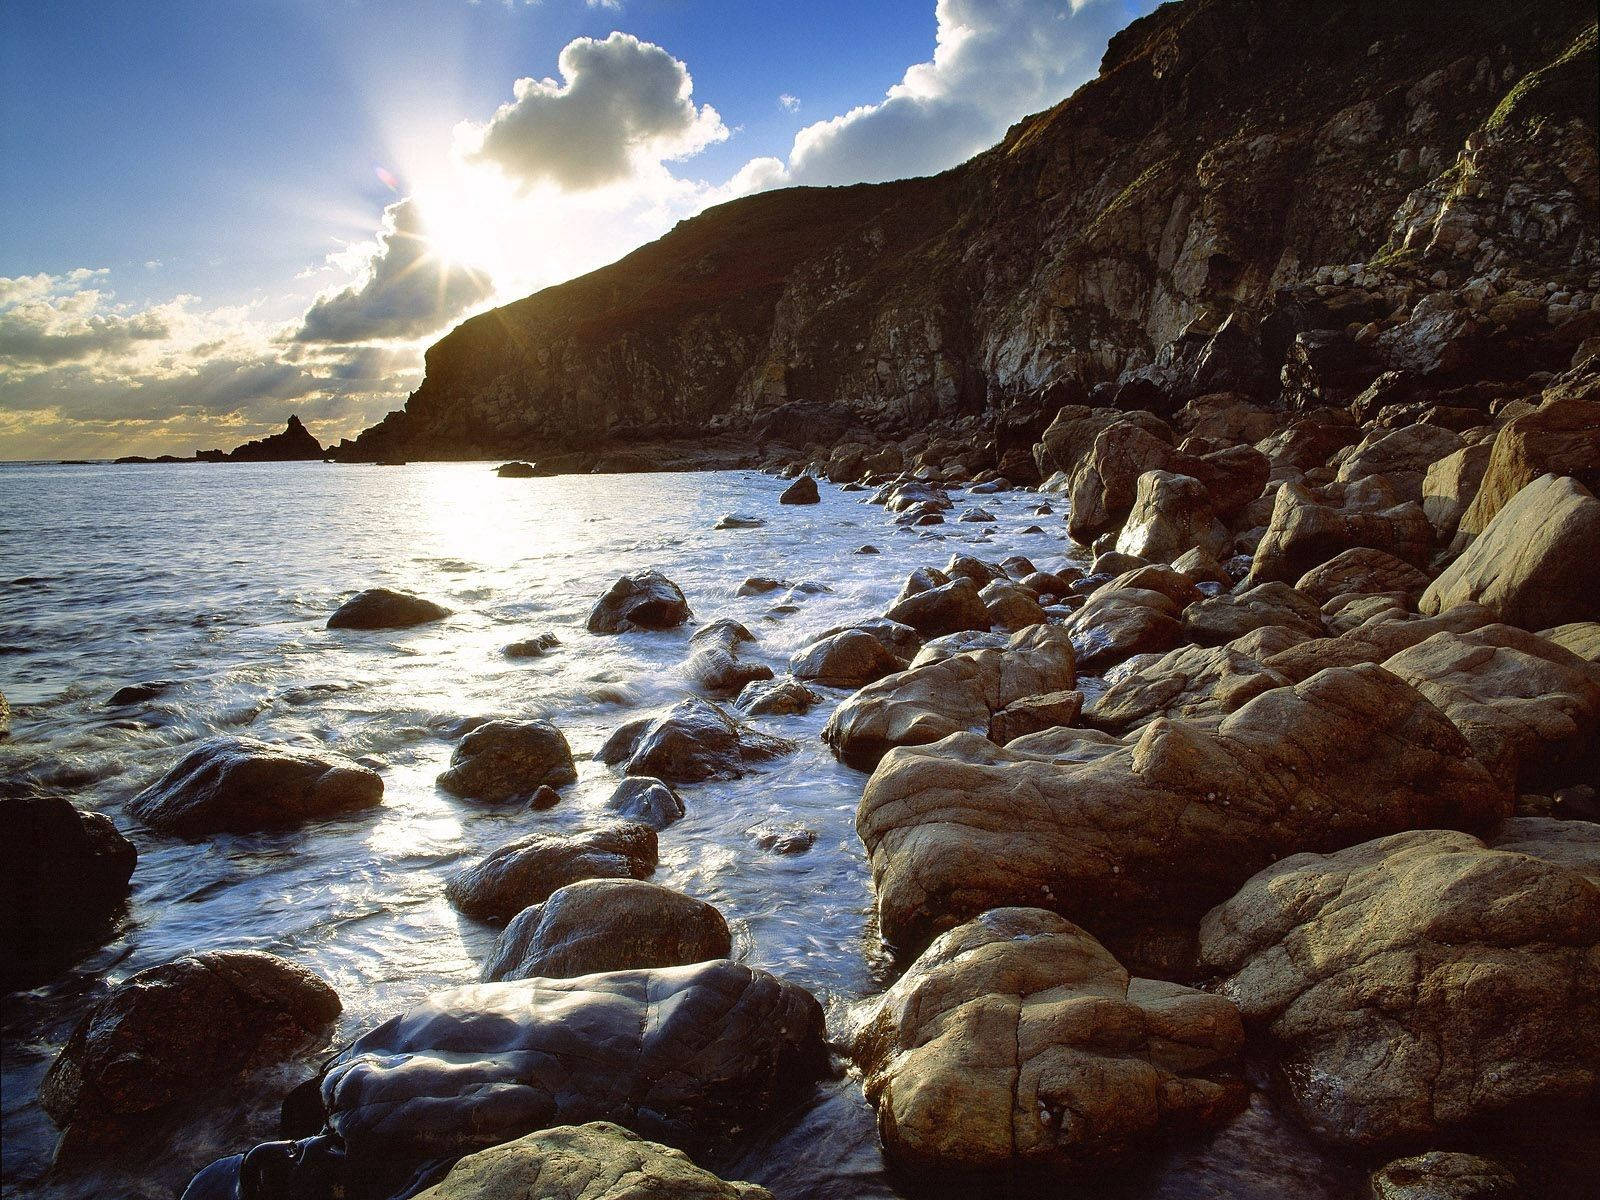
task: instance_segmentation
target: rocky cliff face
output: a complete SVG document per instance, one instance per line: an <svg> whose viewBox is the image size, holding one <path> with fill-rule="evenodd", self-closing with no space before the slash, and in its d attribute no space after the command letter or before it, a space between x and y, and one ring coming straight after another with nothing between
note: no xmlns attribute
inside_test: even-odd
<svg viewBox="0 0 1600 1200"><path fill-rule="evenodd" d="M465 322L428 351L426 380L401 410L339 449L343 458L527 455L715 431L804 446L819 416L891 436L940 418L1081 400L1163 410L1207 391L1230 390L1285 407L1349 403L1376 387L1367 407L1420 399L1457 403L1463 389L1565 367L1583 340L1600 332L1600 200L1595 149L1596 65L1594 6L1579 0L1303 0L1184 0L1136 22L1110 42L1099 76L1054 109L1020 121L998 146L942 176L888 184L764 193L712 209L609 267Z"/></svg>

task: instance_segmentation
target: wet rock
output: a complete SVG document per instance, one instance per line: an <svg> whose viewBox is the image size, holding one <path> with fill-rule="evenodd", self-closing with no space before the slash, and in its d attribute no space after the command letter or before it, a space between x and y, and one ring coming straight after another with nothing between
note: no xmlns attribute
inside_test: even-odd
<svg viewBox="0 0 1600 1200"><path fill-rule="evenodd" d="M1139 477L1134 501L1116 544L1117 551L1151 562L1170 562L1196 547L1213 556L1225 553L1231 543L1229 532L1216 517L1205 485L1190 476L1163 471L1149 471Z"/></svg>
<svg viewBox="0 0 1600 1200"><path fill-rule="evenodd" d="M820 496L815 479L808 475L801 475L779 496L779 503L787 505L806 505L820 503Z"/></svg>
<svg viewBox="0 0 1600 1200"><path fill-rule="evenodd" d="M107 707L118 707L144 703L160 696L178 685L176 681L160 680L124 686L112 694L106 701Z"/></svg>
<svg viewBox="0 0 1600 1200"><path fill-rule="evenodd" d="M683 594L676 584L658 571L652 569L635 576L622 576L596 604L588 617L587 629L594 634L613 634L643 630L657 631L677 628L692 615Z"/></svg>
<svg viewBox="0 0 1600 1200"><path fill-rule="evenodd" d="M977 583L963 575L941 585L930 587L907 596L893 605L885 615L886 619L911 627L924 637L935 637L964 630L988 629L991 622Z"/></svg>
<svg viewBox="0 0 1600 1200"><path fill-rule="evenodd" d="M439 620L451 615L450 609L421 597L385 588L374 588L359 592L346 601L329 617L326 627L330 629L372 630L411 627Z"/></svg>
<svg viewBox="0 0 1600 1200"><path fill-rule="evenodd" d="M993 714L1019 699L1069 689L1075 680L1072 645L1068 634L1058 627L1037 624L1014 635L1003 648L973 650L946 657L919 657L909 669L886 677L856 692L835 710L822 734L840 761L859 769L871 769L888 750L896 746L926 745L960 730L987 732Z"/></svg>
<svg viewBox="0 0 1600 1200"><path fill-rule="evenodd" d="M1489 624L1464 633L1440 632L1390 657L1383 666L1410 684L1448 716L1464 736L1478 759L1509 786L1527 792L1600 778L1600 668L1541 637L1504 624Z"/></svg>
<svg viewBox="0 0 1600 1200"><path fill-rule="evenodd" d="M1572 477L1591 494L1600 486L1600 397L1592 377L1548 399L1538 409L1509 421L1497 435L1479 488L1459 523L1464 533L1477 535L1485 531L1498 512L1527 486L1546 474Z"/></svg>
<svg viewBox="0 0 1600 1200"><path fill-rule="evenodd" d="M527 807L532 811L545 811L556 806L560 800L560 794L552 787L548 785L542 785L537 788L529 799Z"/></svg>
<svg viewBox="0 0 1600 1200"><path fill-rule="evenodd" d="M1529 484L1504 504L1470 546L1428 587L1418 606L1424 614L1434 614L1466 602L1476 602L1490 609L1504 622L1532 630L1574 622L1600 619L1600 501L1573 478L1545 475Z"/></svg>
<svg viewBox="0 0 1600 1200"><path fill-rule="evenodd" d="M806 713L821 697L796 679L785 678L754 682L745 687L735 702L735 707L748 716L775 715L794 715Z"/></svg>
<svg viewBox="0 0 1600 1200"><path fill-rule="evenodd" d="M577 834L534 834L503 844L471 867L458 872L447 882L446 896L457 909L471 918L492 922L504 922L531 905L543 903L555 890L586 879L644 879L654 871L658 856L656 830L638 823L620 823Z"/></svg>
<svg viewBox="0 0 1600 1200"><path fill-rule="evenodd" d="M1112 587L1108 586L1092 595L1086 604L1068 619L1064 627L1071 637L1079 668L1084 674L1097 674L1136 654L1167 651L1179 640L1182 628L1178 616L1181 606L1162 592L1136 587Z"/></svg>
<svg viewBox="0 0 1600 1200"><path fill-rule="evenodd" d="M534 637L509 644L502 649L502 654L509 658L521 658L540 657L559 646L559 641L552 633L544 632Z"/></svg>
<svg viewBox="0 0 1600 1200"><path fill-rule="evenodd" d="M1182 613L1183 637L1200 645L1209 646L1223 645L1256 629L1272 626L1290 629L1308 638L1324 634L1320 607L1315 601L1283 583L1271 582L1257 585L1236 595L1226 594L1189 604Z"/></svg>
<svg viewBox="0 0 1600 1200"><path fill-rule="evenodd" d="M805 853L815 844L817 832L800 824L767 822L752 827L745 832L759 848L776 854L788 856Z"/></svg>
<svg viewBox="0 0 1600 1200"><path fill-rule="evenodd" d="M1060 726L1069 726L1076 722L1082 709L1084 697L1080 691L1060 690L1022 698L1014 701L992 715L988 731L989 739L1003 746L1016 738Z"/></svg>
<svg viewBox="0 0 1600 1200"><path fill-rule="evenodd" d="M1338 596L1355 593L1403 592L1413 606L1429 584L1429 577L1413 565L1383 551L1364 547L1357 547L1342 552L1304 574L1295 585L1295 590L1322 606Z"/></svg>
<svg viewBox="0 0 1600 1200"><path fill-rule="evenodd" d="M722 530L735 529L749 529L762 527L767 523L761 518L744 514L731 513L723 515L716 523L714 528Z"/></svg>
<svg viewBox="0 0 1600 1200"><path fill-rule="evenodd" d="M1218 1124L1242 1108L1246 1089L1230 1072L1245 1039L1238 1012L1228 1000L1171 983L1134 978L1088 933L1053 913L1035 908L998 908L937 938L882 999L855 1042L854 1053L865 1069L865 1092L877 1107L885 1149L897 1163L917 1169L998 1170L1032 1165L1066 1172L1101 1167L1173 1133Z"/></svg>
<svg viewBox="0 0 1600 1200"><path fill-rule="evenodd" d="M689 639L693 652L683 667L684 674L702 692L716 698L728 698L736 695L749 683L773 679L773 672L766 664L744 661L740 656L741 649L758 641L742 623L727 619L721 619L701 628Z"/></svg>
<svg viewBox="0 0 1600 1200"><path fill-rule="evenodd" d="M337 993L313 973L280 957L252 951L217 951L197 954L135 973L85 1014L45 1075L39 1091L40 1104L64 1134L62 1152L113 1145L153 1122L183 1110L208 1091L224 1087L244 1069L291 1055L324 1031L342 1009Z"/></svg>
<svg viewBox="0 0 1600 1200"><path fill-rule="evenodd" d="M773 1200L766 1189L742 1182L726 1182L699 1168L681 1152L644 1139L608 1121L541 1131L470 1155L458 1161L444 1180L418 1195L417 1200L533 1200L529 1189L537 1180L538 1200Z"/></svg>
<svg viewBox="0 0 1600 1200"><path fill-rule="evenodd" d="M822 1009L808 992L742 965L720 960L681 967L475 985L436 993L360 1038L328 1066L320 1085L328 1132L297 1143L269 1143L255 1148L230 1172L269 1183L254 1200L280 1200L313 1195L385 1196L400 1191L421 1165L500 1145L535 1131L581 1120L606 1120L694 1154L706 1154L810 1087L828 1067Z"/></svg>
<svg viewBox="0 0 1600 1200"><path fill-rule="evenodd" d="M1391 1162L1372 1175L1370 1183L1373 1200L1517 1200L1523 1194L1514 1175L1498 1163L1475 1155L1457 1152L1431 1151L1424 1154Z"/></svg>
<svg viewBox="0 0 1600 1200"><path fill-rule="evenodd" d="M65 797L22 787L0 798L0 880L0 987L27 987L66 965L79 952L108 933L129 894L129 881L138 857L135 848L104 815L80 811Z"/></svg>
<svg viewBox="0 0 1600 1200"><path fill-rule="evenodd" d="M1433 529L1419 505L1409 502L1378 511L1349 511L1318 503L1306 489L1289 482L1278 489L1270 523L1256 550L1249 577L1253 583L1276 581L1290 583L1349 548L1360 546L1383 550L1413 565L1425 562L1433 544Z"/></svg>
<svg viewBox="0 0 1600 1200"><path fill-rule="evenodd" d="M527 799L542 785L557 787L576 782L577 775L569 744L559 729L544 721L494 720L477 726L460 741L452 754L450 767L437 777L438 787L457 797L493 803L505 803Z"/></svg>
<svg viewBox="0 0 1600 1200"><path fill-rule="evenodd" d="M542 903L523 910L503 930L482 973L484 982L534 978L568 978L600 972L677 966L728 957L732 940L725 920L713 906L654 883L635 879L589 879L560 888Z"/></svg>
<svg viewBox="0 0 1600 1200"><path fill-rule="evenodd" d="M1467 834L1434 829L1400 833L1329 854L1303 853L1267 867L1204 919L1200 948L1207 966L1227 976L1220 989L1270 1035L1300 1112L1318 1137L1337 1144L1366 1147L1436 1138L1500 1115L1531 1121L1543 1104L1580 1102L1600 1083L1600 1044L1590 1035L1600 1011L1592 973L1600 937L1600 888L1585 874L1541 856L1539 825L1566 824L1518 820L1516 851L1495 849ZM1600 871L1600 839L1583 851L1592 871Z"/></svg>
<svg viewBox="0 0 1600 1200"><path fill-rule="evenodd" d="M752 576L745 579L736 591L735 595L740 597L767 594L790 586L787 581L770 577Z"/></svg>
<svg viewBox="0 0 1600 1200"><path fill-rule="evenodd" d="M1104 941L1186 928L1263 866L1299 849L1351 843L1412 826L1486 828L1511 810L1512 796L1492 779L1447 718L1407 685L1376 665L1323 671L1303 684L1266 691L1215 725L1157 719L1135 739L1085 762L1056 763L964 733L930 746L901 748L886 755L865 787L856 825L870 856L881 930L891 944L904 951L988 908L1016 904L1044 906L1080 923Z"/></svg>
<svg viewBox="0 0 1600 1200"><path fill-rule="evenodd" d="M639 736L627 761L626 774L654 776L674 783L736 778L743 774L747 765L789 753L795 748L792 742L760 733L735 722L718 707L706 701L692 698L680 702L666 713L652 720Z"/></svg>
<svg viewBox="0 0 1600 1200"><path fill-rule="evenodd" d="M640 739L656 718L649 716L643 716L626 722L611 733L594 756L604 764L613 766L625 762L633 753Z"/></svg>
<svg viewBox="0 0 1600 1200"><path fill-rule="evenodd" d="M644 776L633 776L624 779L607 799L605 807L620 818L646 825L658 831L682 818L686 811L683 800L673 788L662 780Z"/></svg>
<svg viewBox="0 0 1600 1200"><path fill-rule="evenodd" d="M882 553L877 547L870 545L861 545L854 553L858 555L876 555Z"/></svg>
<svg viewBox="0 0 1600 1200"><path fill-rule="evenodd" d="M497 476L503 478L533 478L537 473L533 465L524 461L512 461L499 466L496 470Z"/></svg>
<svg viewBox="0 0 1600 1200"><path fill-rule="evenodd" d="M965 523L991 523L996 521L994 514L981 507L976 507L962 514L958 521Z"/></svg>
<svg viewBox="0 0 1600 1200"><path fill-rule="evenodd" d="M318 754L243 738L217 738L200 743L164 775L129 801L128 811L141 822L160 831L190 838L215 833L243 833L292 827L309 821L375 807L383 801L383 781L376 772L335 755Z"/></svg>

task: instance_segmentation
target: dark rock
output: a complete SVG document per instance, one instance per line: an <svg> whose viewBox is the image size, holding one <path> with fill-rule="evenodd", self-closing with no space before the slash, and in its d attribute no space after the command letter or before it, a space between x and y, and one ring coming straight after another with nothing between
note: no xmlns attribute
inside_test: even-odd
<svg viewBox="0 0 1600 1200"><path fill-rule="evenodd" d="M922 590L899 601L885 615L886 619L909 626L925 637L935 637L966 630L984 630L990 627L990 617L977 584L963 575L942 585Z"/></svg>
<svg viewBox="0 0 1600 1200"><path fill-rule="evenodd" d="M595 605L588 618L587 627L592 634L612 634L641 630L665 630L681 626L692 614L683 594L676 584L658 571L651 569L637 576L622 576Z"/></svg>
<svg viewBox="0 0 1600 1200"><path fill-rule="evenodd" d="M383 588L374 588L359 592L343 603L328 620L326 628L368 630L410 627L438 620L451 615L451 609L414 595Z"/></svg>
<svg viewBox="0 0 1600 1200"><path fill-rule="evenodd" d="M820 497L816 481L808 475L801 475L779 497L780 504L791 505L806 505L820 503Z"/></svg>
<svg viewBox="0 0 1600 1200"><path fill-rule="evenodd" d="M537 473L533 465L523 461L512 461L504 464L497 468L496 475L502 478L533 478Z"/></svg>
<svg viewBox="0 0 1600 1200"><path fill-rule="evenodd" d="M658 853L655 829L637 823L621 823L578 834L533 834L501 845L473 866L456 873L446 885L446 896L456 908L469 917L490 922L505 922L529 906L541 903L558 889L585 879L646 878L655 868Z"/></svg>
<svg viewBox="0 0 1600 1200"><path fill-rule="evenodd" d="M292 827L307 821L375 807L382 802L383 782L378 773L338 756L325 756L243 738L219 738L200 743L163 776L129 801L129 813L150 827L188 838L223 832L240 833Z"/></svg>
<svg viewBox="0 0 1600 1200"><path fill-rule="evenodd" d="M690 697L650 722L638 737L625 769L629 775L652 776L672 782L695 782L710 779L732 779L743 775L746 765L793 751L794 743L764 735L734 722L717 705Z"/></svg>
<svg viewBox="0 0 1600 1200"><path fill-rule="evenodd" d="M748 716L773 715L792 715L805 713L820 699L819 695L795 679L786 679L759 681L747 685L735 702L735 706Z"/></svg>
<svg viewBox="0 0 1600 1200"><path fill-rule="evenodd" d="M717 521L714 528L723 530L732 529L749 529L763 527L766 523L764 519L742 514L726 514Z"/></svg>
<svg viewBox="0 0 1600 1200"><path fill-rule="evenodd" d="M1460 1152L1431 1151L1424 1154L1391 1162L1373 1174L1370 1183L1373 1200L1518 1200L1523 1194L1514 1175L1504 1167L1491 1160Z"/></svg>
<svg viewBox="0 0 1600 1200"><path fill-rule="evenodd" d="M0 796L0 873L4 880L0 903L0 987L27 986L66 964L81 949L106 934L129 893L129 881L137 860L136 850L104 815L80 811L66 798L19 787L14 794Z"/></svg>
<svg viewBox="0 0 1600 1200"><path fill-rule="evenodd" d="M801 854L809 850L815 843L817 835L815 830L798 824L762 823L747 829L747 834L758 847L773 853L786 856Z"/></svg>
<svg viewBox="0 0 1600 1200"><path fill-rule="evenodd" d="M797 679L812 681L825 686L857 688L906 667L908 661L891 652L880 639L863 629L846 629L829 636L825 636L796 652L791 662L791 671Z"/></svg>
<svg viewBox="0 0 1600 1200"><path fill-rule="evenodd" d="M495 720L487 722L470 731L458 744L452 755L450 767L438 776L438 786L455 796L493 803L517 801L531 796L541 785L562 786L574 782L577 777L569 745L561 731L544 721Z"/></svg>
<svg viewBox="0 0 1600 1200"><path fill-rule="evenodd" d="M536 789L528 801L528 808L533 811L544 811L556 806L560 800L560 795L555 788L545 784Z"/></svg>
<svg viewBox="0 0 1600 1200"><path fill-rule="evenodd" d="M864 545L856 549L855 553L859 555L875 555L881 553L879 549L874 546L868 545Z"/></svg>
<svg viewBox="0 0 1600 1200"><path fill-rule="evenodd" d="M529 639L513 642L502 649L503 655L510 658L526 658L542 656L559 645L559 641L553 634L546 632Z"/></svg>
<svg viewBox="0 0 1600 1200"><path fill-rule="evenodd" d="M112 694L106 702L108 707L117 707L143 703L159 696L179 685L174 681L161 680L124 686Z"/></svg>
<svg viewBox="0 0 1600 1200"><path fill-rule="evenodd" d="M318 461L325 456L321 445L309 432L296 415L291 415L283 432L239 446L226 456L230 462L263 462Z"/></svg>
<svg viewBox="0 0 1600 1200"><path fill-rule="evenodd" d="M485 982L534 978L568 978L609 971L672 967L728 957L732 938L723 916L711 905L656 884L636 879L589 879L558 889L543 903L525 909L504 928L481 976Z"/></svg>
<svg viewBox="0 0 1600 1200"><path fill-rule="evenodd" d="M739 657L742 648L756 643L757 639L744 625L730 619L721 619L701 628L692 636L690 644L694 651L684 665L684 674L702 692L716 698L726 698L736 695L749 683L772 679L772 669L764 664L744 661Z"/></svg>
<svg viewBox="0 0 1600 1200"><path fill-rule="evenodd" d="M686 811L682 798L671 786L659 779L643 776L634 776L623 779L607 801L605 807L621 818L660 830L682 818ZM631 964L636 965L665 965L661 964Z"/></svg>
<svg viewBox="0 0 1600 1200"><path fill-rule="evenodd" d="M620 726L610 734L597 752L595 757L604 764L613 766L626 761L632 755L639 740L656 718L646 716L633 719Z"/></svg>

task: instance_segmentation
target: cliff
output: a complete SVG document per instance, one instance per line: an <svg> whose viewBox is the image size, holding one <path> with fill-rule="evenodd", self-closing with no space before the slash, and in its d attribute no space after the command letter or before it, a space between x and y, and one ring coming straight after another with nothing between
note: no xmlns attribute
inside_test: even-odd
<svg viewBox="0 0 1600 1200"><path fill-rule="evenodd" d="M1133 23L1110 42L1098 77L1053 109L1020 121L995 148L940 176L881 185L776 191L716 206L611 266L466 321L428 350L426 379L404 408L336 451L341 458L525 456L722 432L804 446L819 414L890 436L942 419L1084 398L1162 409L1201 391L1228 388L1274 404L1345 403L1387 372L1400 388L1446 390L1489 378L1562 368L1598 318L1549 301L1589 288L1600 261L1593 5L1575 0L1301 0L1184 0ZM1490 318L1485 307L1514 294L1541 306Z"/></svg>

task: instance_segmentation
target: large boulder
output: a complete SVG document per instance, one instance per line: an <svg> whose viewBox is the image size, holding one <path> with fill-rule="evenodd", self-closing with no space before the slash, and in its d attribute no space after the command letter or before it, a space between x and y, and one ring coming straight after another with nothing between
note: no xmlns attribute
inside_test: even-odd
<svg viewBox="0 0 1600 1200"><path fill-rule="evenodd" d="M562 731L544 721L495 720L487 722L470 731L455 747L449 768L438 776L437 783L445 791L458 797L496 803L525 800L542 786L558 787L575 782L577 775L570 747Z"/></svg>
<svg viewBox="0 0 1600 1200"><path fill-rule="evenodd" d="M1417 503L1407 502L1384 509L1343 509L1318 502L1305 487L1287 482L1278 489L1268 527L1256 549L1249 577L1252 583L1275 581L1292 583L1307 572L1353 546L1380 549L1416 566L1425 563L1433 545L1433 527Z"/></svg>
<svg viewBox="0 0 1600 1200"><path fill-rule="evenodd" d="M0 987L27 987L65 965L77 953L108 933L129 894L129 882L137 860L136 848L101 814L80 811L66 797L22 788L0 800L0 952Z"/></svg>
<svg viewBox="0 0 1600 1200"><path fill-rule="evenodd" d="M1507 623L1533 630L1574 622L1600 619L1600 502L1576 479L1546 474L1525 486L1500 508L1473 542L1429 587L1418 604L1423 613L1434 614L1466 602L1481 603Z"/></svg>
<svg viewBox="0 0 1600 1200"><path fill-rule="evenodd" d="M1391 430L1375 430L1355 446L1339 466L1337 478L1342 481L1351 481L1374 475L1386 476L1404 499L1421 500L1423 479L1433 463L1461 449L1464 442L1460 434L1436 425L1422 424Z"/></svg>
<svg viewBox="0 0 1600 1200"><path fill-rule="evenodd" d="M992 716L1021 698L1071 689L1075 679L1073 652L1069 635L1059 627L1036 624L1012 636L1002 648L979 649L942 657L926 649L910 668L884 678L856 692L836 709L823 731L824 738L843 763L868 771L892 747L929 744L957 731L987 732Z"/></svg>
<svg viewBox="0 0 1600 1200"><path fill-rule="evenodd" d="M732 940L725 920L712 905L659 885L638 879L589 879L560 888L542 903L523 910L503 930L482 972L484 981L538 977L566 978L608 971L675 966L728 957Z"/></svg>
<svg viewBox="0 0 1600 1200"><path fill-rule="evenodd" d="M977 583L965 576L959 576L946 583L915 592L894 604L884 616L887 620L908 626L924 637L936 637L967 630L982 630L990 628L991 620Z"/></svg>
<svg viewBox="0 0 1600 1200"><path fill-rule="evenodd" d="M1531 483L1546 474L1574 477L1591 495L1600 484L1600 393L1592 378L1569 392L1552 397L1537 409L1510 420L1497 435L1479 487L1458 524L1462 532L1475 535L1484 532L1501 509Z"/></svg>
<svg viewBox="0 0 1600 1200"><path fill-rule="evenodd" d="M659 571L652 569L635 576L621 576L594 606L587 620L587 629L594 634L614 634L642 630L668 630L682 625L691 616L689 606L682 592L676 584Z"/></svg>
<svg viewBox="0 0 1600 1200"><path fill-rule="evenodd" d="M1245 1089L1230 1072L1244 1041L1239 1013L1226 999L1170 983L1132 977L1091 935L1056 914L1036 908L999 908L938 937L879 1002L853 1046L866 1074L864 1090L877 1107L885 1150L900 1164L920 1169L993 1170L1034 1166L1066 1171L1103 1166L1176 1131L1217 1123L1242 1107Z"/></svg>
<svg viewBox="0 0 1600 1200"><path fill-rule="evenodd" d="M451 610L437 603L415 595L384 588L374 588L358 592L339 606L326 623L326 628L365 630L404 628L432 622L451 615Z"/></svg>
<svg viewBox="0 0 1600 1200"><path fill-rule="evenodd" d="M1087 674L1099 674L1134 655L1165 652L1179 641L1182 629L1179 617L1182 605L1165 592L1139 586L1117 586L1114 580L1097 591L1063 626L1072 641L1079 669Z"/></svg>
<svg viewBox="0 0 1600 1200"><path fill-rule="evenodd" d="M764 734L732 720L720 707L698 698L687 698L641 729L627 758L626 774L651 776L673 783L738 778L748 765L792 752L794 742Z"/></svg>
<svg viewBox="0 0 1600 1200"><path fill-rule="evenodd" d="M1129 743L1100 748L1092 760L1058 762L962 733L930 746L900 748L886 755L865 786L856 825L869 854L882 934L899 951L915 950L934 935L994 906L1043 906L1075 920L1100 938L1133 938L1185 929L1261 867L1300 849L1341 846L1418 825L1482 829L1509 813L1513 796L1494 781L1447 718L1409 686L1376 665L1326 670L1299 685L1266 691L1215 725L1156 719Z"/></svg>
<svg viewBox="0 0 1600 1200"><path fill-rule="evenodd" d="M857 688L905 668L908 661L891 652L880 639L862 629L846 629L814 641L794 654L791 660L791 672L798 679L814 682L824 686Z"/></svg>
<svg viewBox="0 0 1600 1200"><path fill-rule="evenodd" d="M773 1200L768 1190L752 1184L724 1181L695 1165L683 1152L644 1139L612 1122L601 1121L544 1130L468 1155L457 1162L443 1180L417 1195L416 1200Z"/></svg>
<svg viewBox="0 0 1600 1200"><path fill-rule="evenodd" d="M657 832L645 824L619 823L576 834L532 834L499 846L474 865L453 875L445 887L448 900L467 916L491 922L505 922L532 905L543 903L555 891L586 879L643 879L653 872L658 859Z"/></svg>
<svg viewBox="0 0 1600 1200"><path fill-rule="evenodd" d="M807 991L758 970L721 960L682 967L474 985L436 993L358 1039L326 1068L320 1084L326 1131L298 1142L268 1143L209 1170L205 1196L224 1195L225 1176L252 1180L251 1200L337 1195L354 1200L372 1200L399 1192L423 1165L498 1146L543 1128L605 1120L693 1154L706 1154L812 1086L828 1066L822 1008Z"/></svg>
<svg viewBox="0 0 1600 1200"><path fill-rule="evenodd" d="M383 801L383 781L376 772L333 754L318 754L243 738L217 738L200 743L159 779L129 800L129 812L148 826L177 836L196 837L214 833L244 833L292 827L313 820L375 807Z"/></svg>
<svg viewBox="0 0 1600 1200"><path fill-rule="evenodd" d="M1600 667L1537 635L1503 624L1490 624L1464 633L1440 632L1386 659L1385 668L1418 689L1460 729L1475 754L1498 778L1524 792L1600 780Z"/></svg>
<svg viewBox="0 0 1600 1200"><path fill-rule="evenodd" d="M1491 457L1493 444L1489 442L1479 442L1465 446L1429 465L1422 484L1421 499L1424 512L1445 541L1457 532L1461 518L1476 496Z"/></svg>
<svg viewBox="0 0 1600 1200"><path fill-rule="evenodd" d="M1325 605L1336 597L1351 594L1373 594L1401 592L1413 606L1428 586L1429 577L1415 566L1384 551L1365 547L1354 547L1307 571L1295 584L1295 589L1319 605Z"/></svg>
<svg viewBox="0 0 1600 1200"><path fill-rule="evenodd" d="M1283 583L1276 581L1254 585L1237 594L1225 594L1195 602L1184 609L1182 616L1183 637L1200 645L1213 646L1225 644L1258 629L1269 627L1285 628L1305 637L1316 637L1325 632L1318 602Z"/></svg>
<svg viewBox="0 0 1600 1200"><path fill-rule="evenodd" d="M820 503L819 491L815 479L808 475L801 475L779 496L779 503L786 505L807 505Z"/></svg>
<svg viewBox="0 0 1600 1200"><path fill-rule="evenodd" d="M198 1096L225 1086L243 1070L302 1051L342 1011L338 994L312 972L279 957L252 951L203 952L135 973L87 1011L46 1073L39 1090L39 1103L65 1135L64 1149L111 1145L192 1104Z"/></svg>
<svg viewBox="0 0 1600 1200"><path fill-rule="evenodd" d="M1198 479L1165 471L1149 471L1139 477L1135 499L1116 543L1116 550L1150 561L1169 563L1190 550L1199 549L1213 556L1225 555L1232 542L1226 527L1216 518L1208 490Z"/></svg>
<svg viewBox="0 0 1600 1200"><path fill-rule="evenodd" d="M1537 1105L1590 1100L1600 1082L1600 1041L1592 1036L1600 1011L1595 963L1600 952L1600 836L1580 850L1560 827L1579 822L1509 821L1517 846L1498 850L1467 834L1434 829L1400 833L1328 854L1302 853L1267 867L1204 919L1200 941L1204 964L1225 976L1220 989L1271 1039L1300 1112L1319 1138L1361 1147L1439 1139L1495 1116L1534 1121ZM1588 873L1542 856L1542 826L1554 826L1555 845L1563 854L1583 853Z"/></svg>

